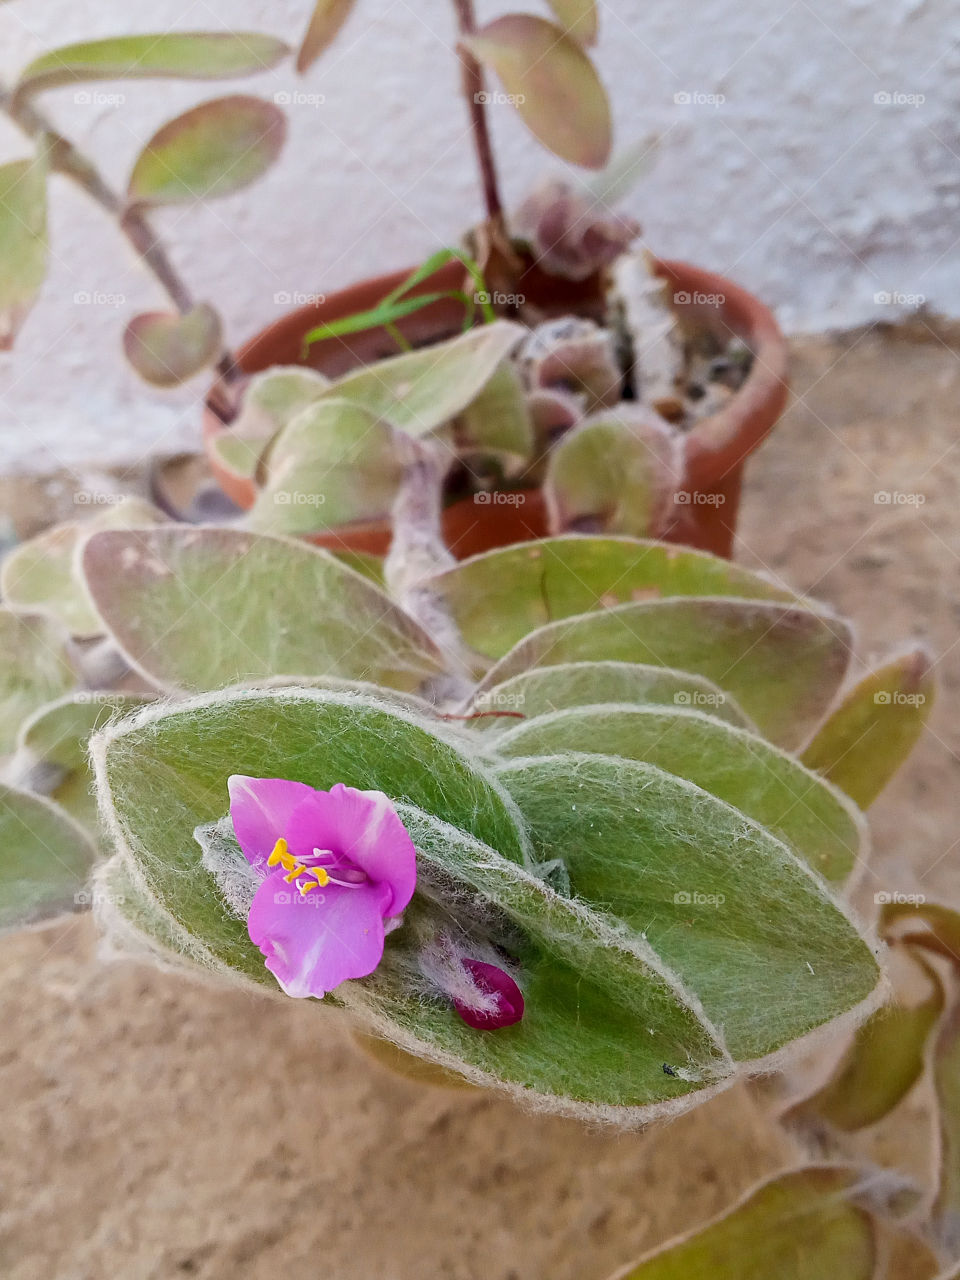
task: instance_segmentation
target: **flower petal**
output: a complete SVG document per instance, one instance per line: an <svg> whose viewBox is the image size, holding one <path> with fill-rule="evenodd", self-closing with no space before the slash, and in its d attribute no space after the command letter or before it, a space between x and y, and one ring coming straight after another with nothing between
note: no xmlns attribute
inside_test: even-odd
<svg viewBox="0 0 960 1280"><path fill-rule="evenodd" d="M282 870L271 874L259 887L248 917L248 930L252 941L264 954L267 968L273 973L285 993L296 998L312 996L320 998L345 980L367 976L376 968L382 958L384 946L383 908L385 891L374 883L349 889L329 884L321 893L313 891L302 897L286 880Z"/></svg>
<svg viewBox="0 0 960 1280"><path fill-rule="evenodd" d="M285 833L292 853L301 857L318 847L339 853L367 873L371 881L389 887L391 892L384 911L385 916L397 915L408 905L416 886L416 852L412 841L389 798L380 791L362 791L337 783L329 792L314 791L293 814Z"/></svg>
<svg viewBox="0 0 960 1280"><path fill-rule="evenodd" d="M284 836L294 810L308 797L317 794L313 788L298 782L281 779L262 779L233 774L228 780L231 817L237 839L244 854L255 867L263 865L280 837Z"/></svg>

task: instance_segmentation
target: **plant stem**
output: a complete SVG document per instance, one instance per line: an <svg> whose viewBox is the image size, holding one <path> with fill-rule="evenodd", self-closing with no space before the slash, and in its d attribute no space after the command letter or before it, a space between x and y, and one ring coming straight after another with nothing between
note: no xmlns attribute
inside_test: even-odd
<svg viewBox="0 0 960 1280"><path fill-rule="evenodd" d="M469 662L459 630L440 594L423 585L425 579L454 565L456 561L445 544L442 531L443 493L449 462L438 447L404 436L399 441L407 453L406 464L393 510L393 538L384 565L384 574L388 590L406 612L423 627L443 656L450 676L432 691L436 702L461 702L472 686Z"/></svg>
<svg viewBox="0 0 960 1280"><path fill-rule="evenodd" d="M462 87L471 120L473 141L478 161L488 218L490 222L500 225L503 221L503 208L499 190L497 174L485 109L485 84L483 70L476 58L461 44L459 51L462 69ZM477 32L473 0L453 0L457 16L460 36L468 36Z"/></svg>
<svg viewBox="0 0 960 1280"><path fill-rule="evenodd" d="M163 244L139 207L130 205L107 184L91 160L68 139L56 130L50 121L28 100L0 86L0 107L28 137L36 141L46 140L51 169L71 179L113 219L134 250L161 286L178 312L185 315L195 304L191 292L178 275ZM239 370L231 353L225 349L218 361L217 370L221 378L231 382L237 377Z"/></svg>

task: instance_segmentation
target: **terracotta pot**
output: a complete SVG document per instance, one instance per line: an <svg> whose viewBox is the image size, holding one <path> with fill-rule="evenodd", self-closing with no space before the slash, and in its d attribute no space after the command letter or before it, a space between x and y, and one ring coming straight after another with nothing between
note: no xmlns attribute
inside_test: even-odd
<svg viewBox="0 0 960 1280"><path fill-rule="evenodd" d="M749 376L722 412L704 420L685 436L687 503L677 507L678 517L663 538L728 556L732 553L744 462L765 437L783 411L787 396L787 348L772 313L749 293L722 277L678 261L658 261L657 269L681 293L723 300L690 307L690 315L726 338L740 337L755 355ZM331 377L398 352L395 343L383 328L316 342L303 360L302 339L311 328L371 308L411 274L405 271L368 280L283 316L240 349L237 360L244 374L253 374L274 365L307 364ZM495 547L544 536L548 533L544 500L539 489L502 496L497 504L466 499L453 502L444 514L444 533L453 553L461 558ZM228 388L217 382L208 396L204 417L204 436L214 473L228 496L246 510L254 503L255 485L224 470L208 446L231 425L243 383ZM436 342L458 331L463 319L463 304L444 298L397 323L406 340L416 347ZM336 549L385 555L391 539L388 523L343 526L313 539L317 544ZM462 284L462 267L455 261L440 270L411 292L422 293L458 289Z"/></svg>

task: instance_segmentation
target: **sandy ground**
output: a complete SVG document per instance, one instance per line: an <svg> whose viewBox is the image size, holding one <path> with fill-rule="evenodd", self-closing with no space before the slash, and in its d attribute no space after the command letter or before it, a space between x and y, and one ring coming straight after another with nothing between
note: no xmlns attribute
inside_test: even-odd
<svg viewBox="0 0 960 1280"><path fill-rule="evenodd" d="M625 1136L524 1113L479 1092L419 1088L382 1071L305 1008L192 986L151 969L99 963L89 920L78 920L0 942L0 1271L9 1280L319 1280L534 1280L601 1280L640 1252L721 1209L758 1178L797 1158L745 1090L737 1090L668 1125ZM875 869L858 897L869 902L877 888L960 896L957 816L959 728L951 711L959 675L960 448L957 441L960 359L951 332L919 326L915 333L869 333L795 343L795 404L750 471L739 555L828 600L856 620L864 659L921 638L940 655L941 696L930 734L875 808ZM0 482L0 507L24 524L23 485ZM924 504L875 503L877 492L920 493ZM881 1135L871 1141L882 1159L891 1156L901 1141Z"/></svg>

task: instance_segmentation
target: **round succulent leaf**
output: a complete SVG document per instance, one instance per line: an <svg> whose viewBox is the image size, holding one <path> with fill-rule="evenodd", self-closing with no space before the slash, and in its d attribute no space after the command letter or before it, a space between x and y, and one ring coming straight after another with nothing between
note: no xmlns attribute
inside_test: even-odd
<svg viewBox="0 0 960 1280"><path fill-rule="evenodd" d="M0 351L10 349L19 330L30 311L46 276L49 254L47 219L47 165L45 152L41 150L33 157L0 165Z"/></svg>
<svg viewBox="0 0 960 1280"><path fill-rule="evenodd" d="M136 161L127 187L130 202L157 205L188 203L231 194L257 180L277 159L286 137L286 117L274 103L246 95L233 95L205 102L168 122L153 136Z"/></svg>
<svg viewBox="0 0 960 1280"><path fill-rule="evenodd" d="M494 549L463 561L431 579L431 586L442 594L468 645L489 658L501 658L533 629L567 617L617 605L678 596L731 596L796 602L794 594L772 580L706 553L634 538L566 535Z"/></svg>
<svg viewBox="0 0 960 1280"><path fill-rule="evenodd" d="M561 159L589 168L600 169L609 161L612 145L612 119L606 93L593 65L579 43L551 21L529 15L511 13L484 26L476 34L463 38L462 43L479 61L493 68L524 122L541 143Z"/></svg>
<svg viewBox="0 0 960 1280"><path fill-rule="evenodd" d="M525 331L520 325L504 320L498 320L423 349L396 356L350 372L333 383L327 393L330 397L348 400L367 410L373 417L392 423L394 427L416 437L430 434L454 418L476 400Z"/></svg>
<svg viewBox="0 0 960 1280"><path fill-rule="evenodd" d="M4 930L29 925L75 910L90 903L84 888L96 857L96 849L82 828L54 803L40 796L0 784L0 929Z"/></svg>
<svg viewBox="0 0 960 1280"><path fill-rule="evenodd" d="M319 58L337 36L354 8L355 0L317 0L309 24L298 53L296 65L298 72L303 73Z"/></svg>
<svg viewBox="0 0 960 1280"><path fill-rule="evenodd" d="M864 809L869 807L907 758L923 729L932 709L935 691L932 659L923 648L899 656L859 680L819 729L803 753L803 762L829 779Z"/></svg>
<svg viewBox="0 0 960 1280"><path fill-rule="evenodd" d="M541 862L564 861L573 894L621 921L632 934L641 936L700 1004L737 1061L764 1056L860 1004L875 987L879 975L873 954L816 876L777 838L737 809L687 781L648 764L616 757L573 753L511 761L495 772L518 804Z"/></svg>
<svg viewBox="0 0 960 1280"><path fill-rule="evenodd" d="M144 531L97 532L86 544L81 562L87 588L106 630L134 668L165 690L203 690L283 675L330 676L369 681L411 691L443 669L442 659L429 636L378 588L330 554L300 542L226 528L172 526Z"/></svg>
<svg viewBox="0 0 960 1280"><path fill-rule="evenodd" d="M349 400L325 397L301 411L277 436L269 451L264 482L250 516L251 527L261 532L297 535L308 534L355 522L372 521L389 516L404 470L397 432L391 426Z"/></svg>
<svg viewBox="0 0 960 1280"><path fill-rule="evenodd" d="M509 758L555 755L565 752L594 752L648 763L690 782L731 805L774 834L828 882L842 882L850 875L865 837L865 824L853 804L793 758L755 735L690 707L621 707L610 705L570 708L533 718L497 736L493 748L500 757Z"/></svg>
<svg viewBox="0 0 960 1280"><path fill-rule="evenodd" d="M212 446L219 463L240 479L258 479L265 453L280 430L302 411L320 397L329 385L329 380L313 370L290 367L274 367L252 378L245 392L240 412L228 430L217 435Z"/></svg>
<svg viewBox="0 0 960 1280"><path fill-rule="evenodd" d="M148 889L183 930L220 963L269 986L274 982L242 922L227 914L215 884L202 865L194 829L220 820L228 810L227 779L232 774L287 778L325 790L340 782L361 789L381 790L394 800L413 804L497 849L504 857L522 863L528 858L525 836L510 797L484 768L462 754L443 727L385 700L364 695L322 690L280 688L227 692L145 710L105 730L92 740L98 793L112 836L136 866Z"/></svg>
<svg viewBox="0 0 960 1280"><path fill-rule="evenodd" d="M71 44L46 52L30 63L21 73L17 87L18 95L81 82L135 78L182 78L200 80L237 77L270 69L287 55L290 48L279 39L255 32L165 32L102 39Z"/></svg>
<svg viewBox="0 0 960 1280"><path fill-rule="evenodd" d="M666 1243L618 1273L614 1280L773 1280L821 1280L828 1275L839 1280L875 1280L876 1248L873 1221L852 1199L860 1174L856 1169L825 1165L808 1167L782 1174L751 1190L739 1203L703 1227Z"/></svg>
<svg viewBox="0 0 960 1280"><path fill-rule="evenodd" d="M566 32L580 43L586 45L595 44L598 32L598 17L596 0L549 0L549 4L559 24Z"/></svg>
<svg viewBox="0 0 960 1280"><path fill-rule="evenodd" d="M92 638L102 633L103 625L90 600L76 564L78 550L84 539L97 530L112 528L136 528L161 522L166 518L155 506L138 498L127 498L119 502L103 505L90 520L69 522L54 526L11 550L0 567L0 589L7 604L15 610L34 610L49 614L66 627L70 634L79 639Z"/></svg>
<svg viewBox="0 0 960 1280"><path fill-rule="evenodd" d="M603 612L582 614L553 622L530 633L488 671L477 692L482 693L509 678L530 669L586 660L600 660L661 665L706 677L730 694L765 736L789 749L796 749L822 719L842 683L848 665L853 637L847 624L832 614L772 601L701 597L681 597L613 606Z"/></svg>
<svg viewBox="0 0 960 1280"><path fill-rule="evenodd" d="M66 657L64 632L52 619L41 614L17 613L0 607L0 754L8 752L14 747L20 723L38 707L63 695L75 682L75 675Z"/></svg>
<svg viewBox="0 0 960 1280"><path fill-rule="evenodd" d="M710 714L744 728L752 728L750 722L731 697L710 681L684 672L642 664L585 661L535 669L520 674L480 693L470 703L465 712L481 717L467 722L468 728L482 730L498 729L505 731L517 726L516 716L526 721L568 708L602 704L651 705L709 708Z"/></svg>
<svg viewBox="0 0 960 1280"><path fill-rule="evenodd" d="M677 435L655 415L633 413L599 417L586 421L565 435L550 453L544 487L550 528L553 533L576 531L631 535L642 538L663 533L675 516L675 495L682 478L682 458Z"/></svg>
<svg viewBox="0 0 960 1280"><path fill-rule="evenodd" d="M176 386L188 380L215 362L222 350L223 334L219 314L209 305L203 302L184 315L164 312L143 313L133 318L127 325L123 338L125 356L137 373L151 385L167 388Z"/></svg>

